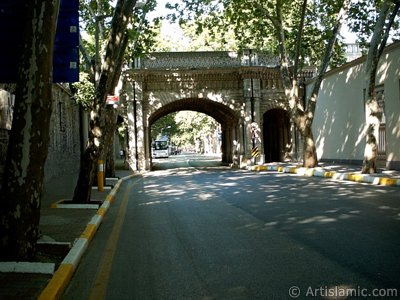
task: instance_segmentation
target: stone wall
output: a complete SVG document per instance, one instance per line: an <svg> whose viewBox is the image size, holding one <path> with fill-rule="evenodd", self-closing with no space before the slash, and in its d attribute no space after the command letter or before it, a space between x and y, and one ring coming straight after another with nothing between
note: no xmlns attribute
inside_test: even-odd
<svg viewBox="0 0 400 300"><path fill-rule="evenodd" d="M79 118L79 108L67 90L61 85L54 85L53 92L53 109L50 127L50 140L49 144L48 155L45 166L45 182L50 180L55 177L67 174L76 174L79 168L80 151ZM13 99L14 87L11 85L0 85L0 95L2 99L0 109L1 123L5 125L4 118L13 109L12 105L5 105L5 99ZM3 176L8 140L10 132L10 126L0 126L0 183Z"/></svg>
<svg viewBox="0 0 400 300"><path fill-rule="evenodd" d="M45 181L63 174L76 174L79 168L80 152L80 143L79 108L69 93L65 89L58 85L55 85L53 92L53 97L54 101L50 127L50 140L48 154L45 167Z"/></svg>
<svg viewBox="0 0 400 300"><path fill-rule="evenodd" d="M365 141L365 103L366 99L365 84L365 71L366 57L364 56L327 73L322 83L318 99L313 126L313 131L317 148L319 160L361 164L364 157ZM384 117L381 123L383 127L383 140L379 139L378 148L381 143L385 145L385 155L383 164L386 168L400 170L400 48L400 41L386 47L379 62L376 79L377 90L384 95L383 101ZM308 95L313 86L311 81L307 88Z"/></svg>

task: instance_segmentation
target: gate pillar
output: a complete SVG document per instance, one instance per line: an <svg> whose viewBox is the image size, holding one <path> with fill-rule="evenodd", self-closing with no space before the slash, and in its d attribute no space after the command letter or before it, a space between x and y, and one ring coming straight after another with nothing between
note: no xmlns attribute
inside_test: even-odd
<svg viewBox="0 0 400 300"><path fill-rule="evenodd" d="M246 157L250 157L253 146L257 146L261 152L262 148L261 141L261 132L260 101L261 96L260 83L260 79L256 78L245 78L244 81L244 88L245 110L245 114L243 127L245 140L244 147L244 154ZM257 131L253 131L254 125L253 127L254 122L256 125Z"/></svg>
<svg viewBox="0 0 400 300"><path fill-rule="evenodd" d="M145 141L145 136L143 112L143 108L142 83L135 81L128 77L125 77L123 85L123 95L126 105L127 113L128 145L127 161L131 169L135 171L146 170Z"/></svg>

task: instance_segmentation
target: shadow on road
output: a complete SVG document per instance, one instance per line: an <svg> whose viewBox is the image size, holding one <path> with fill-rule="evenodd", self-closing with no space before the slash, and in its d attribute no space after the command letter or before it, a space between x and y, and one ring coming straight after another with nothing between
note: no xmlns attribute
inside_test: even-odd
<svg viewBox="0 0 400 300"><path fill-rule="evenodd" d="M236 230L263 232L266 236L271 232L279 232L302 246L291 250L300 252L306 249L310 249L331 262L365 278L372 288L400 288L398 254L400 250L400 206L397 188L374 186L351 182L336 181L318 178L302 177L274 172L262 173L253 173L241 170L233 171L209 172L210 168L177 168L150 173L146 176L156 177L159 182L147 187L147 191L155 198L144 205L172 205L176 201L194 201L205 204L210 201L223 201L243 212L253 220ZM334 286L341 284L354 287L355 282L325 282L321 277L321 283Z"/></svg>

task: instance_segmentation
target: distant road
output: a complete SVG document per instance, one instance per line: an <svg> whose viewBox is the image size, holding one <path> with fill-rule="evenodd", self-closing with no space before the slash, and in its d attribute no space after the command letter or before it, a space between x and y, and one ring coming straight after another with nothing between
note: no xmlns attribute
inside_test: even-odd
<svg viewBox="0 0 400 300"><path fill-rule="evenodd" d="M211 168L209 167L215 168L221 166L221 156L211 155L204 155L193 153L183 153L176 155L172 155L168 158L153 159L153 170L162 170L180 168Z"/></svg>
<svg viewBox="0 0 400 300"><path fill-rule="evenodd" d="M211 168L218 160L192 155L182 155L155 161L156 171L124 183L98 232L89 247L63 299L100 299L176 299L333 299L332 293L353 292L354 299L371 299L374 292L393 296L381 299L398 299L400 295L400 201L398 188L383 187L271 172L255 173L241 170L235 171L223 167Z"/></svg>

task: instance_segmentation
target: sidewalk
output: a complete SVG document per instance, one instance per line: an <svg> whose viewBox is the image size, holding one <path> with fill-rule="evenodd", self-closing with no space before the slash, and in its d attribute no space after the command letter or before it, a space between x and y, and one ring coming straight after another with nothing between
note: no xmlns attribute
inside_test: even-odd
<svg viewBox="0 0 400 300"><path fill-rule="evenodd" d="M373 184L373 185L394 186L400 186L400 171L394 170L388 170L384 168L378 168L377 173L373 174L361 174L361 166L357 165L349 165L330 163L320 163L320 166L315 168L305 168L298 164L294 163L266 163L268 164L248 166L247 168L252 171L276 171L284 173L292 173L305 176L311 176L329 178L337 180L342 180Z"/></svg>
<svg viewBox="0 0 400 300"><path fill-rule="evenodd" d="M25 270L22 262L17 265L24 270L21 272L0 272L0 300L7 299L16 299L20 300L29 299L37 299L55 275L56 273L51 272L51 264L53 264L54 271L58 271L71 251L75 251L74 248L82 239L82 235L87 232L89 224L94 218L98 221L96 229L91 225L91 232L92 236L102 220L98 215L99 211L98 206L90 208L54 208L54 204L61 200L67 200L72 198L76 182L76 177L71 175L69 176L55 178L45 183L44 185L41 208L41 217L39 227L41 234L38 244L38 264L33 267L38 270L44 265L44 269L50 268L50 272L44 271L44 273L27 273L32 266L27 266ZM103 203L110 198L111 189L105 189L104 192L100 192L96 189L92 189L91 201L99 201ZM132 174L132 172L127 170L116 170L116 177L123 178ZM107 185L111 184L116 186L117 180L107 181ZM76 259L76 254L74 254L72 259ZM105 212L103 209L103 216Z"/></svg>

